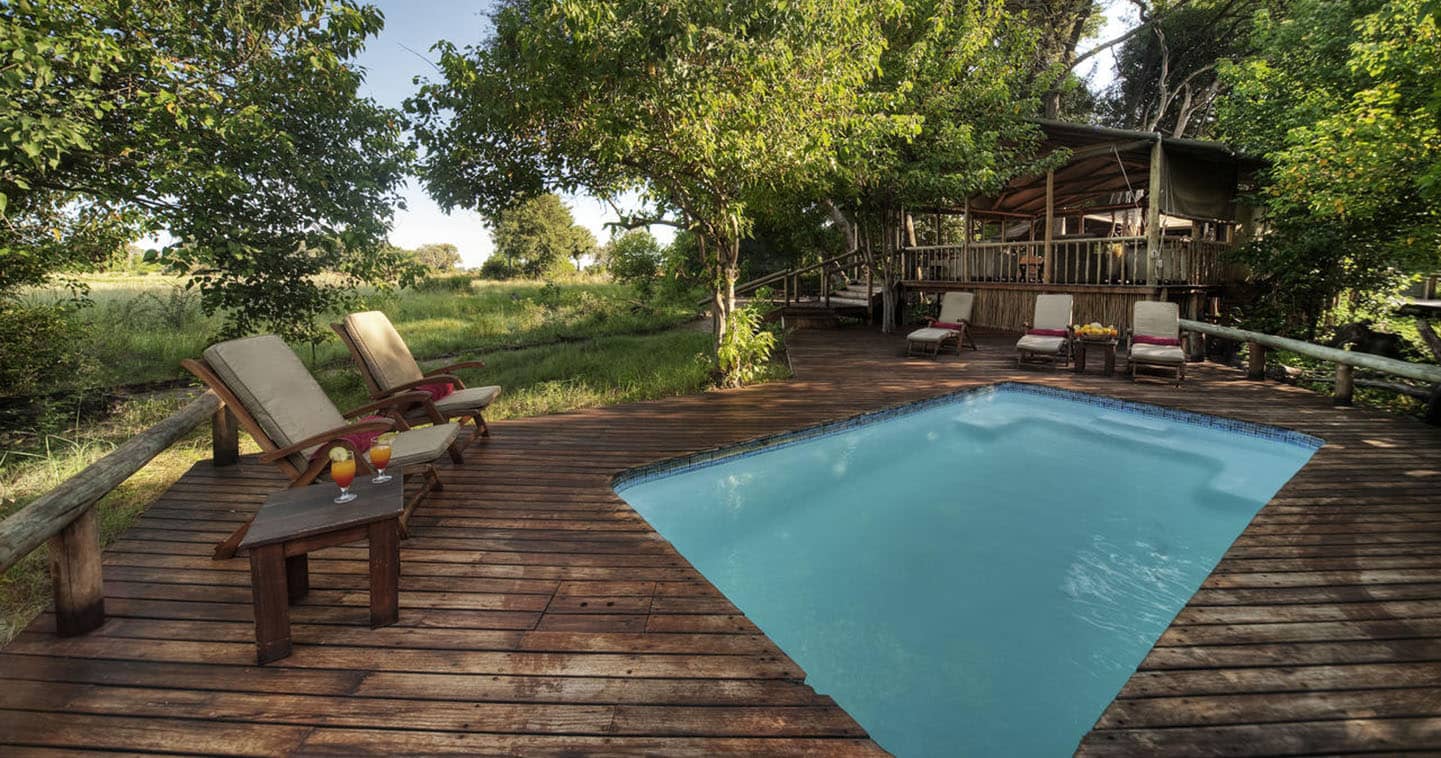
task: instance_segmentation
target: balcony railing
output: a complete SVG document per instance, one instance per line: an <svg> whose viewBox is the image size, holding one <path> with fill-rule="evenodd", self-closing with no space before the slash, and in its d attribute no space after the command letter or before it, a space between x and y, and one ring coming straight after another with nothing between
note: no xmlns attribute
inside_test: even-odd
<svg viewBox="0 0 1441 758"><path fill-rule="evenodd" d="M1106 286L1149 285L1212 285L1221 282L1221 255L1230 246L1224 242L1173 238L1162 240L1153 266L1147 261L1147 241L1145 236L1059 240L1051 242L1051 271L1047 272L1046 242L1040 241L1002 242L979 242L963 245L920 246L904 250L903 277L909 280L972 283L1039 283Z"/></svg>

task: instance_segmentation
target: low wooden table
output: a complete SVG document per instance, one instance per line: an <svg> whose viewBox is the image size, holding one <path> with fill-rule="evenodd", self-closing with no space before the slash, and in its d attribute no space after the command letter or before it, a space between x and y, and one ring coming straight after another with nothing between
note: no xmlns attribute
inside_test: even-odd
<svg viewBox="0 0 1441 758"><path fill-rule="evenodd" d="M1074 341L1074 373L1084 373L1086 365L1087 353L1091 350L1098 350L1103 352L1104 363L1103 374L1108 377L1114 375L1116 359L1117 338L1092 339L1077 337Z"/></svg>
<svg viewBox="0 0 1441 758"><path fill-rule="evenodd" d="M400 518L404 511L403 476L397 471L389 482L379 485L370 484L370 475L358 476L351 489L359 498L345 504L333 503L339 488L329 483L284 490L269 497L257 514L239 549L249 549L258 661L261 665L287 656L292 652L288 608L308 594L308 551L369 539L370 621L372 629L389 625L398 621L398 603Z"/></svg>

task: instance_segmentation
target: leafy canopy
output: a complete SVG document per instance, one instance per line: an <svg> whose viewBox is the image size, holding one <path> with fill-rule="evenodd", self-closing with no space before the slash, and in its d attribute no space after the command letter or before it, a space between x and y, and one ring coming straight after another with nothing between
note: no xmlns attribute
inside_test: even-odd
<svg viewBox="0 0 1441 758"><path fill-rule="evenodd" d="M379 10L347 0L182 0L136 3L119 0L15 0L0 8L0 137L0 207L6 224L0 240L0 291L45 281L52 273L85 268L142 234L165 231L172 240L160 257L177 271L192 274L207 312L224 312L228 335L272 328L291 338L316 338L316 315L349 302L354 284L406 281L416 272L397 253L382 248L401 181L411 160L399 115L357 94L363 76L351 60L384 23Z"/></svg>
<svg viewBox="0 0 1441 758"><path fill-rule="evenodd" d="M1359 0L1343 3L1320 0L1296 0L1283 12L1261 14L1256 19L1255 55L1221 70L1232 91L1219 107L1218 131L1239 149L1266 157L1270 164L1261 194L1273 232L1248 250L1248 260L1274 292L1288 291L1290 313L1272 313L1273 320L1308 334L1339 291L1385 289L1399 274L1434 268L1441 262L1441 45L1434 4L1423 0Z"/></svg>

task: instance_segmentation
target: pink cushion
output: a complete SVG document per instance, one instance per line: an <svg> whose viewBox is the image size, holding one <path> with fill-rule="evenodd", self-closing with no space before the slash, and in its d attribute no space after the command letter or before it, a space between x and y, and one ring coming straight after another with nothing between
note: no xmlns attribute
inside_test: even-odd
<svg viewBox="0 0 1441 758"><path fill-rule="evenodd" d="M933 320L929 323L931 328L958 330L963 329L963 324L958 323Z"/></svg>
<svg viewBox="0 0 1441 758"><path fill-rule="evenodd" d="M1064 329L1030 329L1027 333L1028 335L1054 337L1064 337L1068 336L1068 331Z"/></svg>
<svg viewBox="0 0 1441 758"><path fill-rule="evenodd" d="M416 387L416 390L429 394L431 398L432 402L448 396L454 392L454 388L452 384L447 382L421 385Z"/></svg>
<svg viewBox="0 0 1441 758"><path fill-rule="evenodd" d="M369 450L380 436L386 432L380 431L369 431L367 432L359 432L352 434L342 435L341 439L350 442L354 447L356 454L362 454ZM362 423L374 421L390 421L387 417L371 415L359 418L355 423ZM318 450L311 455L312 460L320 456L322 451Z"/></svg>
<svg viewBox="0 0 1441 758"><path fill-rule="evenodd" d="M1176 338L1168 338L1137 334L1132 336L1132 342L1135 343L1166 346L1180 346L1180 340Z"/></svg>

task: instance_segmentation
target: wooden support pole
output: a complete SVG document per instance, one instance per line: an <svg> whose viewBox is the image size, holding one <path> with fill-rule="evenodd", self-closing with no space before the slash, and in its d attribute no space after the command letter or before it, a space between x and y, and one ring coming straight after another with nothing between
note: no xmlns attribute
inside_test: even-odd
<svg viewBox="0 0 1441 758"><path fill-rule="evenodd" d="M1254 380L1264 380L1266 376L1266 347L1256 342L1247 342L1248 352L1248 378Z"/></svg>
<svg viewBox="0 0 1441 758"><path fill-rule="evenodd" d="M212 415L212 466L219 467L235 465L239 462L239 447L237 418L227 405L222 404Z"/></svg>
<svg viewBox="0 0 1441 758"><path fill-rule="evenodd" d="M1158 136L1152 147L1146 201L1146 284L1155 284L1158 280L1157 264L1160 254L1161 237L1160 198L1163 152L1162 141Z"/></svg>
<svg viewBox="0 0 1441 758"><path fill-rule="evenodd" d="M63 637L82 635L102 626L105 619L101 553L97 515L92 505L56 535L48 540L51 574L53 582L57 633Z"/></svg>
<svg viewBox="0 0 1441 758"><path fill-rule="evenodd" d="M1354 372L1353 367L1347 364L1337 363L1336 368L1335 382L1333 396L1333 404L1337 406L1352 406L1354 390Z"/></svg>
<svg viewBox="0 0 1441 758"><path fill-rule="evenodd" d="M972 237L972 220L969 208L969 201L968 197L964 200L963 209L962 259L959 275L961 281L966 282L971 281L970 249Z"/></svg>
<svg viewBox="0 0 1441 758"><path fill-rule="evenodd" d="M1045 217L1043 267L1043 281L1049 283L1053 281L1053 252L1054 220L1054 170L1048 170L1046 174L1045 197Z"/></svg>

